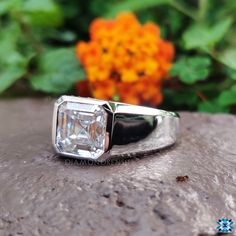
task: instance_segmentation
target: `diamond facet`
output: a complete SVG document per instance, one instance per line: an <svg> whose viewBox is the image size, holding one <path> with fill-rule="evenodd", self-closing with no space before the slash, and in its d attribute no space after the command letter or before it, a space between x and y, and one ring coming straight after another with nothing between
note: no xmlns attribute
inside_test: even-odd
<svg viewBox="0 0 236 236"><path fill-rule="evenodd" d="M66 101L59 105L58 110L57 117L56 140L56 145L59 151L65 154L71 155L75 155L81 158L97 159L99 157L105 152L106 126L107 122L107 113L101 105L98 105Z"/></svg>

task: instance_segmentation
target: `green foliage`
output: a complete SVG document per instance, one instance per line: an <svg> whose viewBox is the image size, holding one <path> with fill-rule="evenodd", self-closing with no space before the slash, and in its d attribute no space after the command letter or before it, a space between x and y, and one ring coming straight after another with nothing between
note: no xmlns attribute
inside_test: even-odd
<svg viewBox="0 0 236 236"><path fill-rule="evenodd" d="M224 64L230 68L234 69L235 71L236 69L236 48L226 48L218 57L217 59Z"/></svg>
<svg viewBox="0 0 236 236"><path fill-rule="evenodd" d="M168 4L169 0L147 0L143 1L139 0L136 1L132 0L125 0L127 1L122 1L118 2L115 6L110 5L110 9L108 9L108 14L105 16L110 17L115 17L119 12L126 11L138 11L153 7L155 7L158 5Z"/></svg>
<svg viewBox="0 0 236 236"><path fill-rule="evenodd" d="M207 112L234 112L236 105L236 37L235 29L236 23L236 5L235 1L217 0L195 0L191 1L183 0L111 0L107 1L101 0L86 0L0 0L0 93L14 91L14 84L25 83L34 91L52 94L60 94L68 92L76 82L85 78L84 72L75 56L74 47L78 40L88 40L88 31L90 22L97 16L112 18L122 11L132 11L136 13L141 22L153 21L160 25L162 36L175 44L176 50L176 59L170 74L174 77L164 90L164 108L197 110Z"/></svg>
<svg viewBox="0 0 236 236"><path fill-rule="evenodd" d="M3 23L3 27L0 30L0 92L3 92L20 79L27 79L33 90L38 90L49 93L66 93L72 87L75 82L84 78L84 73L78 61L75 57L74 49L69 48L63 48L65 45L57 45L57 47L46 42L51 40L51 35L55 34L63 41L67 41L72 37L70 32L60 32L59 28L63 23L63 16L61 8L59 4L52 0L3 0L0 4L0 19Z"/></svg>
<svg viewBox="0 0 236 236"><path fill-rule="evenodd" d="M223 91L220 95L218 99L218 103L222 106L227 106L236 104L236 85L235 85L230 88L230 89Z"/></svg>
<svg viewBox="0 0 236 236"><path fill-rule="evenodd" d="M19 27L14 24L9 25L11 26L6 27L0 31L0 55L2 55L0 58L0 92L2 92L11 86L14 82L22 77L26 72L26 67L28 62L28 58L23 56L18 50L17 52L17 43L19 38L20 32Z"/></svg>
<svg viewBox="0 0 236 236"><path fill-rule="evenodd" d="M198 110L202 112L221 113L229 112L229 107L224 106L220 106L217 101L202 101L204 102L200 102L198 106Z"/></svg>
<svg viewBox="0 0 236 236"><path fill-rule="evenodd" d="M232 23L232 19L231 18L227 18L223 20L222 20L216 24L213 24L215 25L209 27L209 26L203 23L197 23L192 25L184 32L183 37L184 47L189 50L190 49L201 49L205 50L212 49L216 44L220 42L226 33L229 29Z"/></svg>
<svg viewBox="0 0 236 236"><path fill-rule="evenodd" d="M232 68L227 68L225 73L227 74L225 75L229 75L227 76L233 80L236 80L236 70L230 69Z"/></svg>
<svg viewBox="0 0 236 236"><path fill-rule="evenodd" d="M29 23L36 26L51 26L51 27L60 25L62 22L62 14L61 10L58 5L53 2L53 0L39 0L41 1L35 0L28 0L24 1L21 8L21 12L24 16L24 20Z"/></svg>
<svg viewBox="0 0 236 236"><path fill-rule="evenodd" d="M207 79L208 76L210 71L211 61L208 57L203 57L197 56L199 57L194 57L182 58L175 63L171 70L171 75L174 76L178 76L180 80L184 83L189 84L193 84L198 81Z"/></svg>
<svg viewBox="0 0 236 236"><path fill-rule="evenodd" d="M65 93L73 86L76 81L84 79L85 77L83 70L80 67L79 63L76 61L73 49L68 48L66 49L56 49L47 51L39 57L38 65L39 71L31 79L32 87L36 90L44 91L45 92L58 94Z"/></svg>

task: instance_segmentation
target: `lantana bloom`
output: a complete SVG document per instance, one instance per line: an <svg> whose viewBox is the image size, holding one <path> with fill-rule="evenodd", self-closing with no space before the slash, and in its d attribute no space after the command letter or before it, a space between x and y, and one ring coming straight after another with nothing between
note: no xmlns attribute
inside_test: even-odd
<svg viewBox="0 0 236 236"><path fill-rule="evenodd" d="M90 42L79 42L76 47L76 53L86 72L89 89L92 96L99 99L112 100L117 99L123 102L135 104L149 104L155 106L159 104L162 100L162 96L161 89L163 81L168 78L168 72L171 67L174 54L174 48L172 43L168 42L161 38L159 27L152 22L141 25L133 13L121 13L115 20L96 19L91 23L90 30Z"/></svg>

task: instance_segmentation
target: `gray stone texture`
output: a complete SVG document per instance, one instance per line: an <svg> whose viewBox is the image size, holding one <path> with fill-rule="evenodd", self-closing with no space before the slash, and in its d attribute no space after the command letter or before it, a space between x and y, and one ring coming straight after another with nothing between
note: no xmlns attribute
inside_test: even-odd
<svg viewBox="0 0 236 236"><path fill-rule="evenodd" d="M215 230L217 218L228 217L236 221L236 117L232 115L211 115L185 112L181 113L181 130L180 139L176 145L171 148L152 155L131 159L106 165L96 165L58 157L54 154L51 144L51 125L53 101L49 99L20 99L16 100L0 100L0 236L25 235L29 236L50 235L102 236L155 235L160 236L217 235ZM177 181L176 177L186 175L185 181Z"/></svg>

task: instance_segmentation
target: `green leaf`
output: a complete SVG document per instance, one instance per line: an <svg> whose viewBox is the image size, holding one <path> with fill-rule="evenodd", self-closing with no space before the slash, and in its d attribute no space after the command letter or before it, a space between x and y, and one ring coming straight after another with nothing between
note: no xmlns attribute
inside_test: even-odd
<svg viewBox="0 0 236 236"><path fill-rule="evenodd" d="M210 71L211 61L208 57L203 57L197 56L199 57L186 57L182 58L175 63L170 72L172 76L176 76L183 82L187 84L192 84L198 81L205 80L208 76Z"/></svg>
<svg viewBox="0 0 236 236"><path fill-rule="evenodd" d="M7 58L12 56L11 54L17 51L17 43L20 37L21 32L20 29L19 25L12 23L14 24L9 25L6 27L1 29L0 32L0 52L1 58L0 56L0 61L3 61L4 63L8 60L9 59Z"/></svg>
<svg viewBox="0 0 236 236"><path fill-rule="evenodd" d="M24 14L24 16L26 20L27 21L33 25L42 26L47 26L51 27L60 25L63 21L62 16L62 12L58 5L52 0L25 0L21 10Z"/></svg>
<svg viewBox="0 0 236 236"><path fill-rule="evenodd" d="M85 76L84 72L75 56L74 49L68 48L63 48L61 49L57 49L46 51L40 58L38 64L39 69L38 74L32 77L31 82L32 87L36 90L44 91L45 92L59 94L67 92L75 83L76 81L83 80Z"/></svg>
<svg viewBox="0 0 236 236"><path fill-rule="evenodd" d="M20 6L22 2L22 0L1 0L0 3L0 15L6 14L10 12L8 11L19 9Z"/></svg>
<svg viewBox="0 0 236 236"><path fill-rule="evenodd" d="M2 15L8 12L11 6L11 3L10 2L5 0L6 1L1 1L0 4L0 15Z"/></svg>
<svg viewBox="0 0 236 236"><path fill-rule="evenodd" d="M0 32L0 56L1 54L0 61L0 93L4 91L12 85L15 81L19 79L26 73L26 69L28 62L31 58L24 57L18 50L17 45L20 35L20 31L18 25L14 24L12 24L7 27L3 28Z"/></svg>
<svg viewBox="0 0 236 236"><path fill-rule="evenodd" d="M231 110L230 109L229 107L221 106L215 101L214 100L212 101L206 101L199 103L198 108L198 110L202 112L217 113L227 113Z"/></svg>
<svg viewBox="0 0 236 236"><path fill-rule="evenodd" d="M233 80L236 80L236 69L226 68L226 70L225 71L228 77Z"/></svg>
<svg viewBox="0 0 236 236"><path fill-rule="evenodd" d="M218 102L221 106L225 106L236 105L236 85L233 86L228 90L221 92L220 96L218 98Z"/></svg>
<svg viewBox="0 0 236 236"><path fill-rule="evenodd" d="M216 56L217 60L218 60L222 63L230 68L234 69L235 71L236 69L236 49L234 48L229 48L225 50L221 53L217 55Z"/></svg>
<svg viewBox="0 0 236 236"><path fill-rule="evenodd" d="M226 18L228 19L222 20L213 26L209 27L208 25L197 23L191 26L185 31L183 35L183 39L184 47L187 49L202 49L204 50L213 48L216 44L220 42L227 32L232 24L232 19L230 18Z"/></svg>
<svg viewBox="0 0 236 236"><path fill-rule="evenodd" d="M25 68L23 67L12 66L10 67L5 68L5 70L0 73L0 93L1 93L11 86L14 82L22 77L26 72Z"/></svg>
<svg viewBox="0 0 236 236"><path fill-rule="evenodd" d="M124 1L121 1L114 5L114 3L105 15L106 17L111 18L109 17L114 17L119 13L125 11L136 11L143 10L149 8L155 7L160 5L167 4L171 1L169 0L144 0L146 1L140 0L128 0Z"/></svg>

